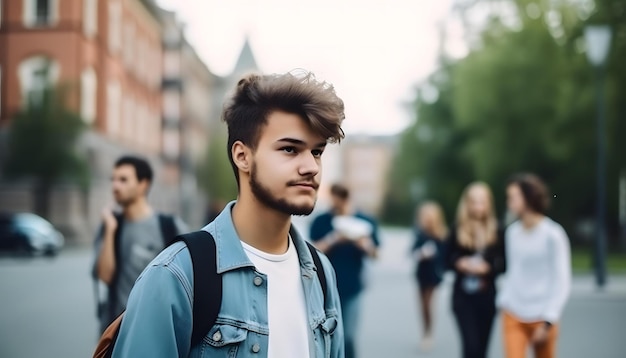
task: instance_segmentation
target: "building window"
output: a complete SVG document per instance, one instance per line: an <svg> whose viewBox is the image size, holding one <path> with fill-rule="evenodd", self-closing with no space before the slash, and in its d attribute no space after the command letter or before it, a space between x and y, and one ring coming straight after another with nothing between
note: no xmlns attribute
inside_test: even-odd
<svg viewBox="0 0 626 358"><path fill-rule="evenodd" d="M175 159L178 157L180 150L180 142L179 131L172 129L163 129L163 152L168 159Z"/></svg>
<svg viewBox="0 0 626 358"><path fill-rule="evenodd" d="M56 23L58 16L58 0L24 0L23 15L24 25L27 27L33 27L50 26Z"/></svg>
<svg viewBox="0 0 626 358"><path fill-rule="evenodd" d="M118 135L120 131L121 113L121 90L119 82L112 80L107 85L107 131L111 134Z"/></svg>
<svg viewBox="0 0 626 358"><path fill-rule="evenodd" d="M40 105L44 92L47 87L56 83L59 75L59 67L55 62L43 56L35 56L27 59L21 62L18 68L18 74L20 81L22 96L22 103L24 106L33 105Z"/></svg>
<svg viewBox="0 0 626 358"><path fill-rule="evenodd" d="M89 67L82 72L80 81L81 83L81 116L86 123L91 124L94 122L96 115L97 84L97 77L93 68Z"/></svg>
<svg viewBox="0 0 626 358"><path fill-rule="evenodd" d="M90 38L96 35L97 31L97 20L98 0L83 0L83 30L86 37Z"/></svg>
<svg viewBox="0 0 626 358"><path fill-rule="evenodd" d="M133 63L135 52L136 39L135 38L135 26L131 23L126 23L124 27L124 46L123 55L124 63L128 69L133 69Z"/></svg>
<svg viewBox="0 0 626 358"><path fill-rule="evenodd" d="M109 2L109 32L108 37L109 49L111 53L116 53L120 50L121 46L122 24L122 7L121 3L117 0Z"/></svg>
<svg viewBox="0 0 626 358"><path fill-rule="evenodd" d="M167 90L162 94L163 102L163 114L166 120L170 121L174 121L179 122L181 112L180 107L180 93L176 90Z"/></svg>

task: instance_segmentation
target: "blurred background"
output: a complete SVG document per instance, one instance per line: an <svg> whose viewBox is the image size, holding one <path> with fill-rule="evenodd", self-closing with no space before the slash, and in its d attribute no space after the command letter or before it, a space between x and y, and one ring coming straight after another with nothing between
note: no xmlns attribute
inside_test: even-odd
<svg viewBox="0 0 626 358"><path fill-rule="evenodd" d="M328 185L339 180L351 188L356 207L379 218L383 226L383 255L374 266L368 300L371 311L395 297L399 312L382 317L365 314L362 339L364 356L380 357L374 347L381 319L403 329L401 333L387 333L399 347L398 357L416 356L418 333L411 261L407 256L416 205L428 198L440 201L450 223L463 187L473 180L483 180L493 187L499 216L506 221L504 194L505 179L517 171L533 171L545 179L553 193L551 216L565 227L572 242L572 262L583 301L569 310L573 325L588 322L587 308L605 309L592 317L609 325L605 333L579 330L562 339L566 357L583 357L580 350L600 339L610 358L626 345L612 334L626 329L626 67L626 0L461 0L321 1L276 0L258 1L160 0L0 0L0 211L5 217L15 213L34 213L52 225L51 254L62 253L53 260L29 260L10 254L0 261L0 357L27 357L39 355L26 338L53 333L67 316L68 328L58 332L56 357L88 356L97 336L89 274L91 246L103 206L112 203L109 178L115 159L130 152L148 158L157 175L149 199L156 209L178 215L192 228L202 227L213 213L236 196L236 186L226 154L226 130L219 118L223 99L242 74L255 71L267 73L306 69L334 85L346 104L345 142L326 151L318 211L328 206ZM441 295L442 338L457 342L444 291ZM459 353L456 342L432 353L445 358ZM308 218L297 218L297 224L307 233ZM499 340L494 338L493 356L501 355ZM593 287L603 287L604 296Z"/></svg>

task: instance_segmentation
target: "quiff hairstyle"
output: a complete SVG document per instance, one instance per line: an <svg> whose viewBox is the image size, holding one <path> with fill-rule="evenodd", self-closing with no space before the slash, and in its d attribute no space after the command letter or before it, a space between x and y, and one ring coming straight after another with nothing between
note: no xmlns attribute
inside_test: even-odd
<svg viewBox="0 0 626 358"><path fill-rule="evenodd" d="M530 173L519 173L510 178L507 183L507 187L514 185L519 187L527 207L537 213L546 214L550 206L549 192L546 185L537 175Z"/></svg>
<svg viewBox="0 0 626 358"><path fill-rule="evenodd" d="M330 143L338 143L345 137L341 125L345 117L344 110L344 103L336 94L333 86L329 83L317 80L311 72L293 73L267 75L251 74L243 77L238 83L232 95L225 103L222 118L226 122L228 129L228 156L236 178L239 185L239 173L232 156L232 148L235 141L240 141L251 149L256 150L262 129L267 123L268 116L275 111L282 111L298 115L309 124L313 131L326 139Z"/></svg>

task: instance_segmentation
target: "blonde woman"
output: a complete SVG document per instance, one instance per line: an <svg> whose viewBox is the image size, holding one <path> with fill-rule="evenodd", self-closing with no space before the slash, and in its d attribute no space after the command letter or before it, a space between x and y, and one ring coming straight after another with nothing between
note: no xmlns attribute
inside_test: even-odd
<svg viewBox="0 0 626 358"><path fill-rule="evenodd" d="M417 259L417 263L416 277L418 284L420 296L423 330L421 346L423 350L429 350L432 345L432 300L435 290L442 280L443 274L445 270L445 239L448 234L448 230L443 212L439 204L435 202L429 201L424 203L418 208L416 221L417 226L415 243L412 248L413 256Z"/></svg>
<svg viewBox="0 0 626 358"><path fill-rule="evenodd" d="M503 272L505 268L503 231L499 228L495 213L492 193L488 185L480 182L471 183L464 191L458 206L456 228L451 231L448 264L457 273L453 289L452 304L453 310L460 332L462 343L462 358L484 358L487 353L493 320L496 313L495 302L496 290L494 281L497 275Z"/></svg>

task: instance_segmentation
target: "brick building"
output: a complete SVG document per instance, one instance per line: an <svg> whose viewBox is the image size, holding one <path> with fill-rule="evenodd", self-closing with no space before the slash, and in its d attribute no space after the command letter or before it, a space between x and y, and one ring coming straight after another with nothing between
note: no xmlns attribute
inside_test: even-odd
<svg viewBox="0 0 626 358"><path fill-rule="evenodd" d="M98 223L101 206L111 201L108 179L113 162L120 154L136 153L149 159L157 174L150 198L154 205L161 210L178 213L180 209L180 134L179 127L164 131L162 90L163 78L163 36L164 22L161 11L151 0L0 0L0 130L7 128L14 113L35 96L46 83L69 84L71 89L69 103L90 127L80 143L87 154L92 171L91 190L86 196L71 187L59 187L53 194L53 203L59 210L52 209L50 220L79 241L86 241ZM0 188L0 210L29 211L32 205L28 186L4 183ZM46 65L49 71L41 71Z"/></svg>

